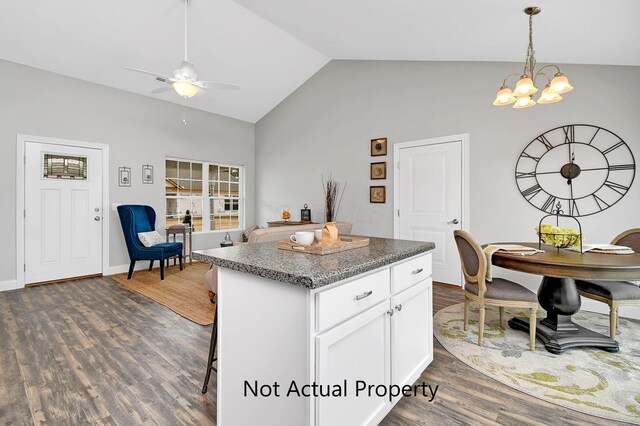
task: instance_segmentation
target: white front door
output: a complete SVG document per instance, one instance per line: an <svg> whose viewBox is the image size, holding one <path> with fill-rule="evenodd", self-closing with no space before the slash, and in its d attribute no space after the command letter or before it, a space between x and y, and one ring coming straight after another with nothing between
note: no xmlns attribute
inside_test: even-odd
<svg viewBox="0 0 640 426"><path fill-rule="evenodd" d="M459 258L452 231L462 228L462 140L452 140L440 143L403 147L399 148L398 168L398 213L397 238L411 240L432 241L437 245L433 255L433 280L444 283L461 285L461 274Z"/></svg>
<svg viewBox="0 0 640 426"><path fill-rule="evenodd" d="M34 283L102 273L102 178L102 150L53 144L25 142L25 254L25 284Z"/></svg>

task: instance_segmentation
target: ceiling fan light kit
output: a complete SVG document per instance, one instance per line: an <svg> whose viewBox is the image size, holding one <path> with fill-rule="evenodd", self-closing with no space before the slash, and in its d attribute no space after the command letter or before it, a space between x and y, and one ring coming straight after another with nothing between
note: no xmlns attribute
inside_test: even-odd
<svg viewBox="0 0 640 426"><path fill-rule="evenodd" d="M229 83L210 81L203 81L199 80L192 63L188 61L188 41L187 37L188 31L187 10L190 0L182 0L184 3L184 59L181 63L180 67L173 72L173 77L170 77L155 73L139 69L126 67L126 69L155 76L156 80L171 86L164 86L151 92L154 93L159 93L163 91L172 89L180 96L186 98L190 98L196 95L203 89L209 89L213 88L220 89L230 89L232 90L239 89L239 86Z"/></svg>
<svg viewBox="0 0 640 426"><path fill-rule="evenodd" d="M527 7L524 11L529 17L529 41L523 74L512 74L506 77L495 98L493 105L498 106L502 106L513 104L513 108L519 109L533 106L537 103L546 104L558 102L564 98L560 94L567 93L573 89L567 77L562 73L557 65L551 64L542 67L536 71L536 61L532 38L532 20L533 16L539 14L541 10L539 7ZM536 79L540 76L544 76L547 80L547 84L536 102L533 97L539 90L535 85ZM508 87L507 82L510 78L516 76L520 77L513 91ZM550 68L555 68L556 72L552 78L544 71Z"/></svg>

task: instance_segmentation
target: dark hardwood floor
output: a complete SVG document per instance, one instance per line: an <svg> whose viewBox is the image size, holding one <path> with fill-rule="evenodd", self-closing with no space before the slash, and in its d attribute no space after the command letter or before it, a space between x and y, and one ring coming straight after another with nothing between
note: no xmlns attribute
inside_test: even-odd
<svg viewBox="0 0 640 426"><path fill-rule="evenodd" d="M204 374L211 327L203 327L186 320L164 307L106 278L94 278L0 293L0 424L22 425L37 424L65 425L102 424L114 425L153 424L167 425L186 424L215 424L216 401L216 378L214 373L206 396L200 393ZM484 424L549 424L558 425L613 424L602 419L589 416L542 401L516 391L475 371L452 356L434 339L435 360L419 379L440 387L433 404L420 397L405 397L383 421L383 425ZM461 290L449 287L434 286L434 311L463 300Z"/></svg>

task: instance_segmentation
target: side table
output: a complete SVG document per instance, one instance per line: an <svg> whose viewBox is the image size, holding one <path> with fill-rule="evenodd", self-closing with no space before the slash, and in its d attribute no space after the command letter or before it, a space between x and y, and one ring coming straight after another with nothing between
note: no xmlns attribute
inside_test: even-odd
<svg viewBox="0 0 640 426"><path fill-rule="evenodd" d="M186 264L187 259L190 265L192 262L192 258L191 254L192 250L192 227L188 225L178 224L169 226L166 230L166 238L167 242L170 242L170 237L173 236L173 242L176 242L176 235L181 235L183 244L183 258ZM176 265L176 259L174 256L174 265ZM167 258L167 266L169 261Z"/></svg>

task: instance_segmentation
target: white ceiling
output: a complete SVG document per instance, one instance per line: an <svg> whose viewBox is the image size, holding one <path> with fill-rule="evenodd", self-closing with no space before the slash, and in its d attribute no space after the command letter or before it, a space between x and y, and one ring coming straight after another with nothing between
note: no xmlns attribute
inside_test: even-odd
<svg viewBox="0 0 640 426"><path fill-rule="evenodd" d="M640 13L640 0L539 0L535 1L471 0L191 0L189 7L189 56L201 79L232 82L241 85L241 91L215 91L189 99L188 106L252 122L257 121L331 59L498 61L524 61L527 40L527 19L521 9L532 4L542 7L542 13L534 18L534 40L538 62L640 65L640 26L636 24ZM160 84L151 77L125 70L125 66L145 69L167 75L178 66L183 56L183 0L21 0L3 3L0 15L0 58L93 82L178 103L184 102L175 93L149 94Z"/></svg>

